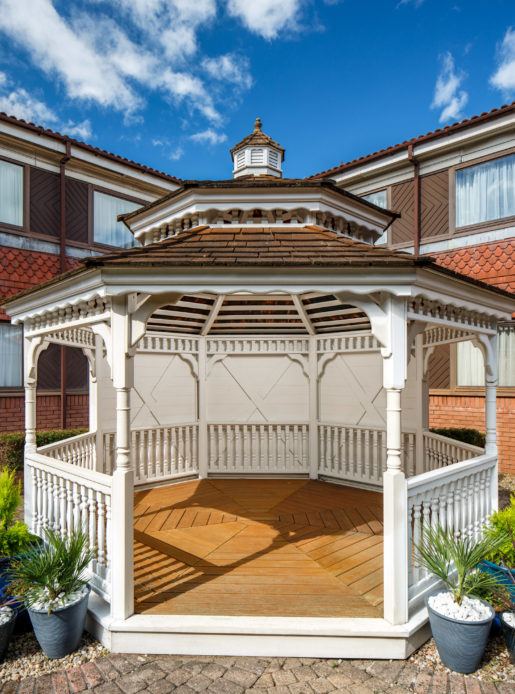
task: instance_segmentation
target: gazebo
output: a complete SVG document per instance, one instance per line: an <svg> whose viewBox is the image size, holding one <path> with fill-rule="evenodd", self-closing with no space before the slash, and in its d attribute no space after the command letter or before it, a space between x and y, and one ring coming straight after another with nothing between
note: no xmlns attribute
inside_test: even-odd
<svg viewBox="0 0 515 694"><path fill-rule="evenodd" d="M514 296L439 267L431 260L373 245L397 216L337 187L331 180L283 179L281 169L285 151L262 131L258 121L253 133L233 148L234 178L227 181L187 181L169 195L122 218L141 246L83 260L83 266L11 299L6 307L14 323L23 324L26 407L25 514L33 532L84 526L97 555L91 566L90 630L114 651L403 658L429 636L423 597L435 587L435 580L412 560L424 523L450 525L474 537L497 502L496 395L497 369L497 323L508 320L515 309ZM486 377L486 443L485 450L428 432L427 360L438 344L472 339L483 351ZM88 433L37 449L35 440L37 363L40 352L53 342L82 349L90 364L90 424Z"/></svg>

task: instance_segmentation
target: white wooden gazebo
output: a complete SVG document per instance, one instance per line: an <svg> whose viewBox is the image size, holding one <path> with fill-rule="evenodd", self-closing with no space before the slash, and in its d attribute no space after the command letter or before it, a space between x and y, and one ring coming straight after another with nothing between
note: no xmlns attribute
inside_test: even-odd
<svg viewBox="0 0 515 694"><path fill-rule="evenodd" d="M24 325L26 414L25 487L26 519L37 534L49 525L63 531L82 523L98 553L91 567L90 629L114 651L151 652L405 657L428 636L423 597L435 581L412 562L412 549L425 522L451 524L474 536L497 503L496 392L497 322L508 320L515 309L514 296L439 268L432 260L373 246L396 215L338 189L331 181L287 180L279 176L284 151L258 128L232 151L236 177L231 181L189 182L163 199L125 216L124 221L143 246L85 260L84 266L10 300L6 307L14 322ZM222 487L222 479L237 480L240 491L261 483L261 497L273 496L273 489L317 479L317 504L326 492L334 505L343 484L355 509L346 516L344 496L340 514L309 516L310 487L304 487L304 531L294 511L283 505L276 515L249 510L246 516L275 538L283 532L289 512L292 524L279 549L304 537L317 546L345 546L350 533L378 535L375 554L342 575L342 591L367 578L367 561L381 584L371 599L371 578L361 582L359 598L372 604L374 612L339 609L334 615L306 607L295 617L292 606L261 610L258 605L228 613L215 590L221 579L202 582L202 600L211 601L208 615L198 602L173 612L181 588L152 590L152 610L140 609L134 598L136 562L136 591L174 560L203 572L208 557L211 573L221 573L209 550L214 531L178 545L180 522L168 527L178 498L198 508L196 527L226 522L214 496L204 500L202 483ZM484 451L428 432L427 359L437 344L472 339L484 352L486 376L486 446ZM53 342L83 349L90 363L90 428L84 435L37 449L35 443L36 372L39 353ZM152 550L161 554L159 572L143 545L155 529ZM243 562L263 561L266 547L229 566L233 575ZM382 504L382 516L366 521L366 505ZM271 541L266 570L273 574L277 546ZM232 507L230 522L241 522L245 513ZM196 541L209 548L197 556ZM278 580L287 582L287 562ZM326 568L316 551L309 556ZM194 597L200 581L188 587ZM171 599L163 609L163 590Z"/></svg>

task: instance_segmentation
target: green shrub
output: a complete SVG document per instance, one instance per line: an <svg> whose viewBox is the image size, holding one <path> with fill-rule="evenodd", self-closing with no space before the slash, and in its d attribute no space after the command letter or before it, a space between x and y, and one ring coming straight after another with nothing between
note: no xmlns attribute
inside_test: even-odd
<svg viewBox="0 0 515 694"><path fill-rule="evenodd" d="M19 470L23 470L23 456L25 441L25 432L16 432L12 433L0 433L0 468L6 466L12 469ZM87 429L70 429L68 430L57 430L41 431L36 433L36 442L38 447L52 443L84 433Z"/></svg>
<svg viewBox="0 0 515 694"><path fill-rule="evenodd" d="M507 532L508 527L515 529L515 494L512 494L509 506L502 510L495 512L490 516L487 528L487 537L495 544L497 537L505 537L504 541L499 548L491 552L487 557L488 560L500 565L502 561L509 567L515 567L515 547L512 542L511 536Z"/></svg>
<svg viewBox="0 0 515 694"><path fill-rule="evenodd" d="M16 481L16 471L5 468L0 473L0 557L11 557L24 551L30 544L33 538L24 522L15 521L17 511L21 501L21 483Z"/></svg>
<svg viewBox="0 0 515 694"><path fill-rule="evenodd" d="M476 429L468 428L431 428L430 431L437 434L466 443L483 448L485 445L485 434Z"/></svg>

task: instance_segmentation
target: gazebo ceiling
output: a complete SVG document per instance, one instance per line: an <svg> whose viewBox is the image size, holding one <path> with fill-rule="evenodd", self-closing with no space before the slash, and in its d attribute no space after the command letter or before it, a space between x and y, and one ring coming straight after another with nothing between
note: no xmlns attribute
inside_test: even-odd
<svg viewBox="0 0 515 694"><path fill-rule="evenodd" d="M362 330L370 330L370 323L366 314L354 306L343 304L333 294L306 293L297 297L284 294L258 296L247 294L233 294L221 296L205 293L185 295L175 304L164 306L154 312L147 323L147 330L151 332L160 332L200 334L291 334L327 333Z"/></svg>

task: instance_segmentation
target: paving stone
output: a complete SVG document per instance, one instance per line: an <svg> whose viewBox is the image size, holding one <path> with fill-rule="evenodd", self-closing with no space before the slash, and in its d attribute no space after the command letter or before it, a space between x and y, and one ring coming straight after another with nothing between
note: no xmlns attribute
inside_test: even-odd
<svg viewBox="0 0 515 694"><path fill-rule="evenodd" d="M412 684L415 680L419 672L418 668L414 665L410 664L406 664L398 676L397 681L397 685L402 688L409 689Z"/></svg>
<svg viewBox="0 0 515 694"><path fill-rule="evenodd" d="M514 694L515 688L513 684L514 683L502 682L497 682L496 684L497 690L499 694Z"/></svg>
<svg viewBox="0 0 515 694"><path fill-rule="evenodd" d="M495 683L493 682L482 681L481 684L481 689L483 694L497 694L498 690Z"/></svg>
<svg viewBox="0 0 515 694"><path fill-rule="evenodd" d="M36 680L32 676L21 681L18 689L17 694L34 694Z"/></svg>
<svg viewBox="0 0 515 694"><path fill-rule="evenodd" d="M433 675L432 688L432 694L447 694L448 686L448 677L447 673L443 672L437 672Z"/></svg>
<svg viewBox="0 0 515 694"><path fill-rule="evenodd" d="M474 678L470 677L465 677L464 679L465 687L467 694L482 694L480 685L478 680Z"/></svg>
<svg viewBox="0 0 515 694"><path fill-rule="evenodd" d="M331 682L335 688L343 688L347 687L355 682L347 676L343 674L338 672L334 672L333 674L329 675L327 679Z"/></svg>
<svg viewBox="0 0 515 694"><path fill-rule="evenodd" d="M197 659L189 659L184 662L183 667L189 670L193 674L198 674L202 671L205 666L205 662L201 661Z"/></svg>
<svg viewBox="0 0 515 694"><path fill-rule="evenodd" d="M5 683L2 689L2 694L16 694L19 686L19 682L11 680Z"/></svg>
<svg viewBox="0 0 515 694"><path fill-rule="evenodd" d="M280 670L271 674L273 679L276 686L282 686L292 684L297 681L296 677L293 671L285 670Z"/></svg>
<svg viewBox="0 0 515 694"><path fill-rule="evenodd" d="M175 694L195 694L195 691L185 684L184 684L173 690Z"/></svg>
<svg viewBox="0 0 515 694"><path fill-rule="evenodd" d="M284 670L288 670L299 667L301 664L299 658L293 657L289 657L284 660L283 664L283 668Z"/></svg>
<svg viewBox="0 0 515 694"><path fill-rule="evenodd" d="M254 684L253 689L260 688L270 688L274 686L274 681L272 675L269 673L264 673L258 678Z"/></svg>
<svg viewBox="0 0 515 694"><path fill-rule="evenodd" d="M180 667L169 674L166 679L177 687L178 687L185 683L193 676L191 672L184 668Z"/></svg>
<svg viewBox="0 0 515 694"><path fill-rule="evenodd" d="M87 686L82 671L80 667L76 667L67 671L67 674L70 690L73 694L81 692L85 690Z"/></svg>
<svg viewBox="0 0 515 694"><path fill-rule="evenodd" d="M120 654L110 654L107 658L115 669L122 674L126 674L133 671L134 667L134 663L130 662L127 658Z"/></svg>
<svg viewBox="0 0 515 694"><path fill-rule="evenodd" d="M313 694L314 691L307 680L302 682L299 682L289 685L289 689L291 694Z"/></svg>
<svg viewBox="0 0 515 694"><path fill-rule="evenodd" d="M146 688L146 682L140 678L138 673L134 672L123 676L116 681L118 685L124 694L135 694L140 691Z"/></svg>
<svg viewBox="0 0 515 694"><path fill-rule="evenodd" d="M87 662L81 666L82 672L84 676L89 687L92 688L98 686L104 682L104 679L99 671L93 662Z"/></svg>
<svg viewBox="0 0 515 694"><path fill-rule="evenodd" d="M404 664L402 661L390 661L386 660L384 661L373 661L371 665L365 670L370 674L389 683L395 683L403 668Z"/></svg>
<svg viewBox="0 0 515 694"><path fill-rule="evenodd" d="M98 670L99 670L105 681L110 681L115 679L120 676L120 672L116 669L108 658L101 658L97 660L96 659L95 664ZM132 666L130 666L130 670L126 671L128 672L132 670Z"/></svg>
<svg viewBox="0 0 515 694"><path fill-rule="evenodd" d="M182 667L184 662L181 657L175 656L160 656L154 661L163 671L171 673Z"/></svg>
<svg viewBox="0 0 515 694"><path fill-rule="evenodd" d="M464 680L463 676L455 673L449 674L449 684L450 694L465 694L465 689Z"/></svg>
<svg viewBox="0 0 515 694"><path fill-rule="evenodd" d="M150 663L145 665L137 670L138 676L142 679L148 684L164 678L166 676L166 672L161 669L158 665L154 663Z"/></svg>
<svg viewBox="0 0 515 694"><path fill-rule="evenodd" d="M325 694L329 692L332 692L337 688L331 684L326 678L322 677L315 680L310 680L310 685L316 694Z"/></svg>
<svg viewBox="0 0 515 694"><path fill-rule="evenodd" d="M347 661L344 661L333 668L333 673L338 673L343 675L347 677L351 680L357 682L363 682L370 679L370 675L365 671L351 664Z"/></svg>
<svg viewBox="0 0 515 694"><path fill-rule="evenodd" d="M147 691L151 694L167 694L172 691L176 689L173 684L164 679L161 679L154 682L150 683L145 691Z"/></svg>
<svg viewBox="0 0 515 694"><path fill-rule="evenodd" d="M235 662L236 661L236 657L230 656L215 656L212 661L224 667L228 668L232 666Z"/></svg>
<svg viewBox="0 0 515 694"><path fill-rule="evenodd" d="M418 674L414 683L413 687L416 694L427 694L430 690L432 679L432 673L422 671L418 673Z"/></svg>
<svg viewBox="0 0 515 694"><path fill-rule="evenodd" d="M325 662L319 662L312 665L312 668L316 673L319 677L326 677L333 673L338 666L334 667Z"/></svg>
<svg viewBox="0 0 515 694"><path fill-rule="evenodd" d="M232 667L227 670L222 679L224 680L228 680L236 684L241 686L245 689L249 688L255 683L259 676L253 672L249 672L248 670L244 670L238 667Z"/></svg>
<svg viewBox="0 0 515 694"><path fill-rule="evenodd" d="M242 694L244 691L244 687L232 681L225 678L225 675L223 678L216 680L210 684L208 691L212 692L216 692L218 694Z"/></svg>
<svg viewBox="0 0 515 694"><path fill-rule="evenodd" d="M259 675L264 671L269 662L270 661L257 657L239 657L235 664L239 668L244 669Z"/></svg>
<svg viewBox="0 0 515 694"><path fill-rule="evenodd" d="M202 671L203 675L208 677L213 680L222 676L226 670L226 668L222 666L215 663L210 663L204 667Z"/></svg>
<svg viewBox="0 0 515 694"><path fill-rule="evenodd" d="M52 674L52 683L54 694L69 694L70 691L67 678L65 672L56 672Z"/></svg>
<svg viewBox="0 0 515 694"><path fill-rule="evenodd" d="M267 694L290 694L290 690L289 687L282 685L276 687L272 687L267 690Z"/></svg>
<svg viewBox="0 0 515 694"><path fill-rule="evenodd" d="M312 679L316 679L318 676L316 672L308 665L305 664L291 670L291 671L295 676L297 680L301 682L304 681L308 681Z"/></svg>
<svg viewBox="0 0 515 694"><path fill-rule="evenodd" d="M98 686L93 689L94 694L120 694L120 690L115 682L111 681Z"/></svg>
<svg viewBox="0 0 515 694"><path fill-rule="evenodd" d="M46 674L37 678L37 683L36 690L37 694L48 694L52 691L51 678L50 674ZM4 689L1 693L4 694Z"/></svg>
<svg viewBox="0 0 515 694"><path fill-rule="evenodd" d="M187 683L189 687L193 689L194 691L199 692L206 690L212 682L210 678L202 674L195 674Z"/></svg>

